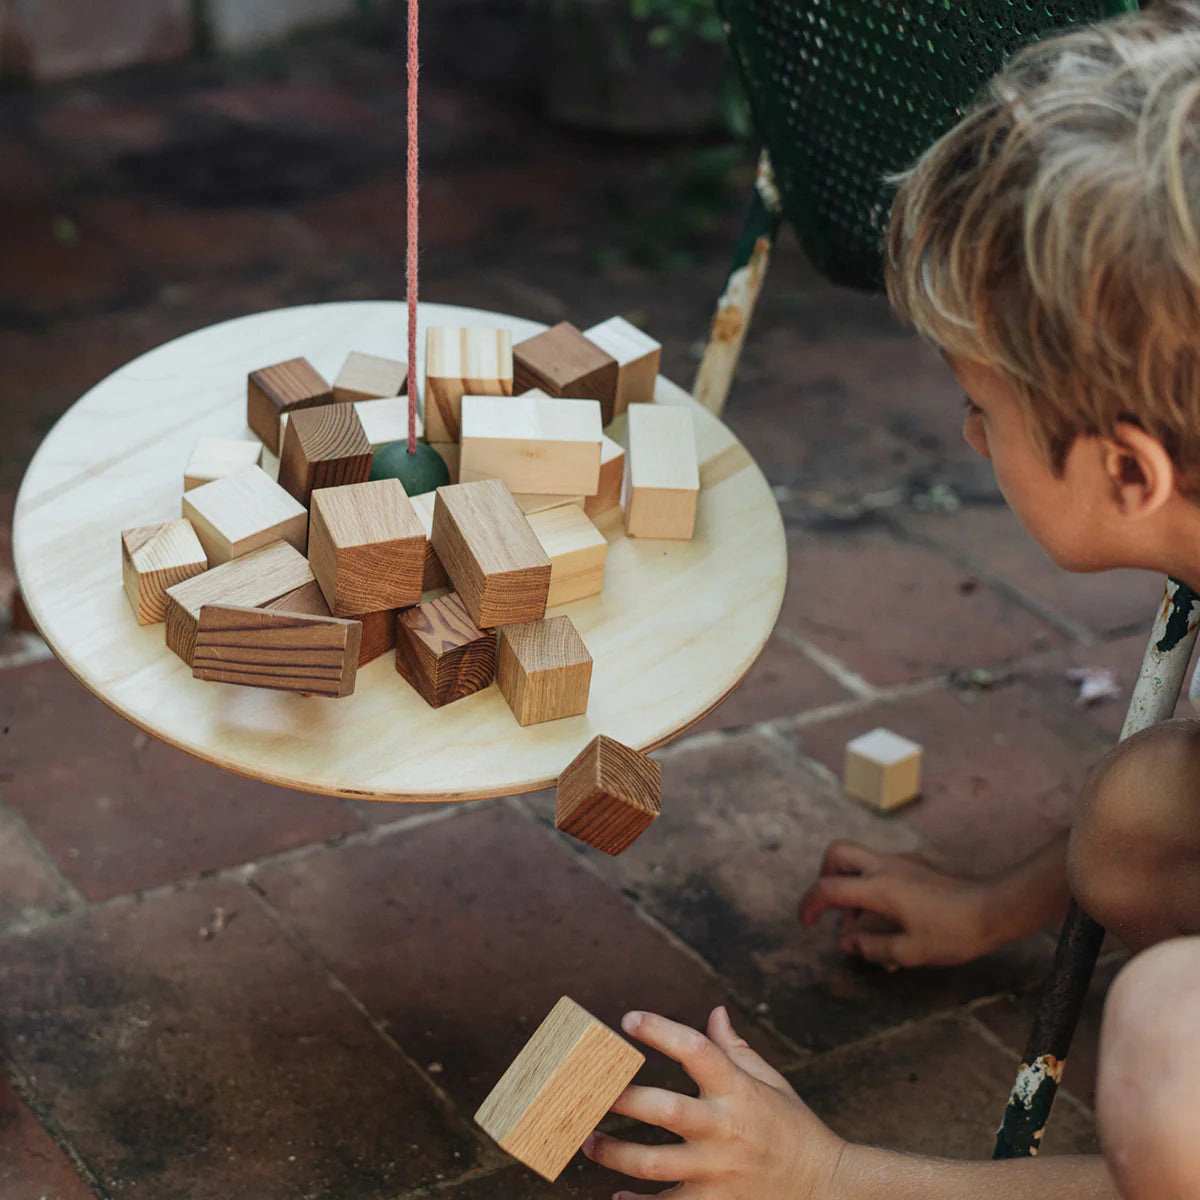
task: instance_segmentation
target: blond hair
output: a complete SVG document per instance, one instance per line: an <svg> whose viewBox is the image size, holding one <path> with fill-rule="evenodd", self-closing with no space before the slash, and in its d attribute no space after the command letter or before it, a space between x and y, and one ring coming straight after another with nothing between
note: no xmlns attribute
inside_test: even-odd
<svg viewBox="0 0 1200 1200"><path fill-rule="evenodd" d="M1020 53L988 84L968 114L900 178L887 235L887 292L898 314L950 355L984 360L1011 378L1036 439L1058 472L1076 436L1110 434L1118 419L1132 419L1163 442L1179 470L1181 490L1200 492L1200 6L1174 0L1110 22L1053 37Z"/></svg>

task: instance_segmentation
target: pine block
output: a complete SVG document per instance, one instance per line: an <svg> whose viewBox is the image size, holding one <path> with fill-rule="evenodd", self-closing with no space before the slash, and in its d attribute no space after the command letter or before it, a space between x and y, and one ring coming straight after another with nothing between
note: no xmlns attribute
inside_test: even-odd
<svg viewBox="0 0 1200 1200"><path fill-rule="evenodd" d="M164 621L167 605L166 590L175 584L205 572L208 566L205 552L189 520L181 519L121 532L123 586L139 624L146 625Z"/></svg>
<svg viewBox="0 0 1200 1200"><path fill-rule="evenodd" d="M434 327L427 331L425 402L424 410L426 437L432 443L457 443L460 437L461 399L464 394L511 396L513 392L513 362L511 333L506 330Z"/></svg>
<svg viewBox="0 0 1200 1200"><path fill-rule="evenodd" d="M185 471L184 487L186 491L234 473L246 467L261 465L264 448L260 442L220 437L203 437L198 440Z"/></svg>
<svg viewBox="0 0 1200 1200"><path fill-rule="evenodd" d="M283 436L279 467L278 484L307 508L314 489L365 482L370 474L373 451L353 404L335 403L296 412L290 416Z"/></svg>
<svg viewBox="0 0 1200 1200"><path fill-rule="evenodd" d="M396 398L368 399L355 402L354 407L373 451L390 442L408 440L408 397ZM423 434L423 422L419 411L416 415L416 437L421 440Z"/></svg>
<svg viewBox="0 0 1200 1200"><path fill-rule="evenodd" d="M217 566L279 540L285 540L302 552L307 548L308 516L303 505L268 476L260 467L251 466L186 492L182 500L183 515L191 521L208 557L209 565Z"/></svg>
<svg viewBox="0 0 1200 1200"><path fill-rule="evenodd" d="M494 632L483 632L475 625L458 595L452 592L399 613L396 623L396 665L399 672L430 705L436 708L473 694L489 686L494 678L496 662L496 636Z"/></svg>
<svg viewBox="0 0 1200 1200"><path fill-rule="evenodd" d="M284 412L331 403L333 399L331 387L305 358L297 358L251 372L248 377L247 421L250 428L274 454L278 455L280 444L280 417Z"/></svg>
<svg viewBox="0 0 1200 1200"><path fill-rule="evenodd" d="M590 398L601 402L603 424L607 425L614 417L619 366L615 359L590 341L572 324L563 322L513 347L514 390L519 393L532 389L540 389L553 397Z"/></svg>
<svg viewBox="0 0 1200 1200"><path fill-rule="evenodd" d="M890 810L916 797L920 791L920 776L923 751L919 744L880 727L858 737L846 744L844 786L846 793L885 811Z"/></svg>
<svg viewBox="0 0 1200 1200"><path fill-rule="evenodd" d="M397 360L351 351L334 381L332 392L334 402L352 402L400 396L405 390L407 379L407 364Z"/></svg>
<svg viewBox="0 0 1200 1200"><path fill-rule="evenodd" d="M616 360L618 368L614 416L625 413L630 403L653 402L656 381L660 366L662 345L622 317L615 316L586 330L583 335L600 349Z"/></svg>
<svg viewBox="0 0 1200 1200"><path fill-rule="evenodd" d="M423 591L426 592L449 585L449 579L435 551L431 540L436 499L436 493L424 493L410 498L412 504L427 538L425 552L423 579Z"/></svg>
<svg viewBox="0 0 1200 1200"><path fill-rule="evenodd" d="M558 781L555 822L556 828L610 855L619 855L659 816L661 805L661 770L658 763L641 753L601 734L596 738L566 767Z"/></svg>
<svg viewBox="0 0 1200 1200"><path fill-rule="evenodd" d="M624 448L605 434L602 442L601 459L598 487L596 493L585 498L583 504L585 513L590 517L595 517L620 505L625 467L626 455Z"/></svg>
<svg viewBox="0 0 1200 1200"><path fill-rule="evenodd" d="M626 535L632 537L687 540L692 539L699 492L699 473L692 416L687 407L655 404L633 404L628 411L628 449L623 489Z"/></svg>
<svg viewBox="0 0 1200 1200"><path fill-rule="evenodd" d="M564 615L501 628L497 667L497 683L521 726L580 715L586 712L592 671L592 658L570 619Z"/></svg>
<svg viewBox="0 0 1200 1200"><path fill-rule="evenodd" d="M526 518L551 562L551 576L547 604L549 608L600 593L603 587L608 542L578 505L569 505L531 514Z"/></svg>

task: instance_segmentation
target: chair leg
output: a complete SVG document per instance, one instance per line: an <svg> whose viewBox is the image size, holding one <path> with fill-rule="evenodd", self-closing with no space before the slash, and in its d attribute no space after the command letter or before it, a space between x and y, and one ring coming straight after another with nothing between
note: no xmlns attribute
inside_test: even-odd
<svg viewBox="0 0 1200 1200"><path fill-rule="evenodd" d="M765 276L772 248L782 220L782 212L768 153L764 150L760 156L755 188L736 249L733 265L712 321L708 343L693 386L693 396L703 406L718 416L723 410L745 337Z"/></svg>
<svg viewBox="0 0 1200 1200"><path fill-rule="evenodd" d="M994 1159L1036 1156L1057 1090L1105 930L1072 903L1062 929L1050 977L1042 996L1019 1072L1001 1123L993 1155ZM1181 692L1200 623L1200 597L1175 579L1169 579L1152 630L1121 734L1125 738L1172 715Z"/></svg>

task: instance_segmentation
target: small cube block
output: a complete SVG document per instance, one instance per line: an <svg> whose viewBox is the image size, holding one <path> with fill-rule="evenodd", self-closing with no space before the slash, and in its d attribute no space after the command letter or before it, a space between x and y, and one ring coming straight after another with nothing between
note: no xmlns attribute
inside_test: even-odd
<svg viewBox="0 0 1200 1200"><path fill-rule="evenodd" d="M494 679L496 663L496 636L494 632L483 632L475 625L458 595L452 592L399 613L396 623L396 669L432 707L437 708L487 688Z"/></svg>
<svg viewBox="0 0 1200 1200"><path fill-rule="evenodd" d="M154 624L165 619L167 603L167 588L205 572L209 568L205 551L190 522L186 518L159 524L122 531L122 561L123 587L140 625Z"/></svg>
<svg viewBox="0 0 1200 1200"><path fill-rule="evenodd" d="M581 505L567 505L528 515L527 520L551 561L551 576L547 602L549 608L598 594L603 590L605 568L608 544L604 536L585 514Z"/></svg>
<svg viewBox="0 0 1200 1200"><path fill-rule="evenodd" d="M585 498L583 505L585 513L590 519L620 506L625 467L626 453L623 447L605 434L602 444L599 479L596 493Z"/></svg>
<svg viewBox="0 0 1200 1200"><path fill-rule="evenodd" d="M290 415L283 437L279 466L278 484L307 508L314 489L366 482L370 473L373 451L353 404L339 403L298 411Z"/></svg>
<svg viewBox="0 0 1200 1200"><path fill-rule="evenodd" d="M625 413L630 403L653 402L656 381L660 365L661 345L623 317L615 316L583 332L586 338L617 361L618 369L614 416Z"/></svg>
<svg viewBox="0 0 1200 1200"><path fill-rule="evenodd" d="M333 399L331 387L305 358L297 358L251 372L248 377L247 421L250 428L274 454L278 454L280 445L280 417L284 412L331 403Z"/></svg>
<svg viewBox="0 0 1200 1200"><path fill-rule="evenodd" d="M394 398L368 399L355 402L353 406L358 416L373 452L390 442L406 440L408 435L408 397ZM423 423L419 412L416 416L416 437L421 440L423 433Z"/></svg>
<svg viewBox="0 0 1200 1200"><path fill-rule="evenodd" d="M236 472L246 467L261 465L263 453L262 443L238 439L219 437L203 437L198 440L185 471L184 490L189 490Z"/></svg>
<svg viewBox="0 0 1200 1200"><path fill-rule="evenodd" d="M350 352L334 381L332 392L334 401L350 403L365 400L396 397L404 392L407 380L407 364L400 361L358 352Z"/></svg>
<svg viewBox="0 0 1200 1200"><path fill-rule="evenodd" d="M847 793L885 811L890 810L916 797L920 791L920 773L923 750L919 744L882 728L877 728L850 741L845 749L844 788Z"/></svg>
<svg viewBox="0 0 1200 1200"><path fill-rule="evenodd" d="M303 553L307 544L308 515L303 505L267 475L261 467L252 466L183 493L182 514L191 521L213 567L280 540L287 541Z"/></svg>
<svg viewBox="0 0 1200 1200"><path fill-rule="evenodd" d="M587 710L592 670L592 658L570 619L564 615L543 620L502 627L497 664L497 682L519 723L523 726L584 714Z"/></svg>
<svg viewBox="0 0 1200 1200"><path fill-rule="evenodd" d="M555 823L556 828L610 855L620 855L658 817L661 807L661 770L659 764L644 754L602 735L592 740L567 767L558 780Z"/></svg>
<svg viewBox="0 0 1200 1200"><path fill-rule="evenodd" d="M628 449L623 487L626 536L662 539L689 540L693 537L699 492L699 473L692 413L685 405L633 404L628 411Z"/></svg>
<svg viewBox="0 0 1200 1200"><path fill-rule="evenodd" d="M513 349L514 373L514 390L519 393L532 389L540 389L552 397L589 398L600 402L603 422L606 426L614 417L619 366L615 359L590 341L570 322L562 322L539 334L516 345Z"/></svg>
<svg viewBox="0 0 1200 1200"><path fill-rule="evenodd" d="M508 330L434 327L427 331L425 402L424 410L426 438L432 443L456 443L460 440L461 400L464 394L511 396L513 392L513 360L511 334Z"/></svg>

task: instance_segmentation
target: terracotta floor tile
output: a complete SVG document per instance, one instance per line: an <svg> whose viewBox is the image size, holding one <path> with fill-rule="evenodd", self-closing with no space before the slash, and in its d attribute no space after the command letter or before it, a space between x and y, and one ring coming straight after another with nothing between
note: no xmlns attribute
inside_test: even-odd
<svg viewBox="0 0 1200 1200"><path fill-rule="evenodd" d="M0 929L13 920L37 910L54 911L67 906L70 898L68 890L42 856L10 811L0 804Z"/></svg>
<svg viewBox="0 0 1200 1200"><path fill-rule="evenodd" d="M94 1194L79 1176L70 1160L42 1126L17 1093L0 1065L0 1194L7 1200L91 1200Z"/></svg>

